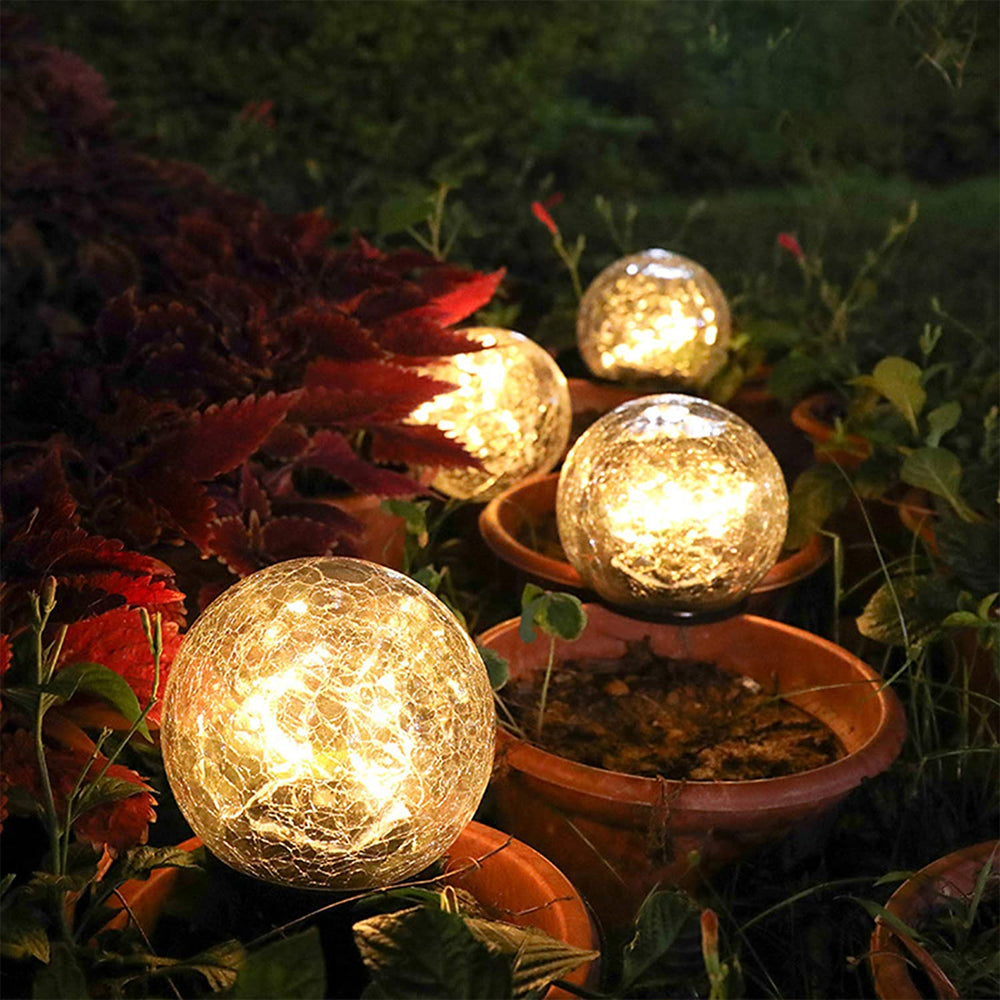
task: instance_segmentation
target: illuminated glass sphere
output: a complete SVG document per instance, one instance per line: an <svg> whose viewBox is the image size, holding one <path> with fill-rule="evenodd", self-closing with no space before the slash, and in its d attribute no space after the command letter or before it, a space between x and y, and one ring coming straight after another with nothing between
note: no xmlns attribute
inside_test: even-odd
<svg viewBox="0 0 1000 1000"><path fill-rule="evenodd" d="M487 785L493 761L495 713L486 669L472 641L450 611L435 596L400 573L362 560L328 557L290 560L256 572L224 592L205 610L188 633L173 663L165 695L161 744L168 778L184 817L213 854L240 871L278 884L331 889L368 888L407 878L442 855L469 821Z"/></svg>
<svg viewBox="0 0 1000 1000"><path fill-rule="evenodd" d="M725 363L730 336L730 311L722 291L707 270L689 258L661 249L651 249L622 258L602 271L586 290L580 305L577 326L578 347L587 366L596 376L618 381L667 379L682 387L702 387Z"/></svg>
<svg viewBox="0 0 1000 1000"><path fill-rule="evenodd" d="M416 409L409 419L418 424L434 424L458 440L482 462L483 468L450 468L440 470L430 485L452 498L485 502L531 474L550 471L560 460L568 444L572 412L567 381L549 354L537 344L517 332L499 328L476 327L461 331L470 338L484 345L485 349L446 358L426 371L435 378L458 385L454 391L443 393Z"/></svg>
<svg viewBox="0 0 1000 1000"><path fill-rule="evenodd" d="M737 416L711 402L680 394L662 394L626 402L597 421L577 441L564 462L556 495L559 536L568 559L592 589L608 602L625 608L682 613L713 613L739 603L768 572L782 550L787 525L788 497L779 463L755 430Z"/></svg>

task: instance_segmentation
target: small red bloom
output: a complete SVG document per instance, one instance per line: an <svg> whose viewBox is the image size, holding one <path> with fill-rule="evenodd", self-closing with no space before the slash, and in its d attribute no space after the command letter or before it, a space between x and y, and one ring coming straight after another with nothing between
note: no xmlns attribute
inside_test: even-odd
<svg viewBox="0 0 1000 1000"><path fill-rule="evenodd" d="M271 99L247 102L238 114L239 119L247 121L257 121L263 124L268 128L273 128L275 123L272 112L275 102Z"/></svg>
<svg viewBox="0 0 1000 1000"><path fill-rule="evenodd" d="M805 257L805 253L794 235L789 233L780 233L778 236L778 242L781 247L793 255L797 259L802 261Z"/></svg>
<svg viewBox="0 0 1000 1000"><path fill-rule="evenodd" d="M536 218L548 229L553 236L558 235L559 231L557 226L543 203L536 201L531 204L531 209Z"/></svg>

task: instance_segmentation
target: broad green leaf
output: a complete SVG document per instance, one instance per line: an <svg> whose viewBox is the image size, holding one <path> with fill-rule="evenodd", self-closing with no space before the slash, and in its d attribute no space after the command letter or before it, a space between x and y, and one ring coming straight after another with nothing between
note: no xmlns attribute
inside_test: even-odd
<svg viewBox="0 0 1000 1000"><path fill-rule="evenodd" d="M53 944L48 964L39 969L34 978L32 995L35 1000L81 1000L89 995L85 976L78 963L72 947L61 941Z"/></svg>
<svg viewBox="0 0 1000 1000"><path fill-rule="evenodd" d="M517 926L509 923L465 916L466 925L476 938L491 949L514 958L513 973L514 996L521 997L535 991L542 992L553 980L561 978L575 969L584 962L597 957L600 952L580 949L552 937L538 928Z"/></svg>
<svg viewBox="0 0 1000 1000"><path fill-rule="evenodd" d="M856 622L859 632L868 638L887 644L918 649L940 632L946 617L955 609L958 597L958 584L935 573L923 576L896 577L891 584L884 582L872 596Z"/></svg>
<svg viewBox="0 0 1000 1000"><path fill-rule="evenodd" d="M537 621L537 617L546 593L541 587L528 582L523 589L521 601L521 615L519 627L519 634L522 641L526 643L532 642L536 639L535 625Z"/></svg>
<svg viewBox="0 0 1000 1000"><path fill-rule="evenodd" d="M926 446L932 448L938 447L942 436L956 426L961 416L961 404L956 401L952 401L937 407L929 412L927 416L927 421L929 429L925 439Z"/></svg>
<svg viewBox="0 0 1000 1000"><path fill-rule="evenodd" d="M793 352L786 355L776 363L768 379L768 390L777 398L783 402L788 403L801 398L812 388L823 380L826 371L822 363L810 355Z"/></svg>
<svg viewBox="0 0 1000 1000"><path fill-rule="evenodd" d="M241 967L246 958L246 951L243 945L238 941L230 939L212 947L189 959L171 964L169 968L162 970L167 974L185 971L195 971L203 976L211 989L215 992L226 990L234 985Z"/></svg>
<svg viewBox="0 0 1000 1000"><path fill-rule="evenodd" d="M396 194L385 199L379 206L377 223L379 234L384 236L402 232L422 222L430 215L434 201L435 190L416 182L412 182L401 188Z"/></svg>
<svg viewBox="0 0 1000 1000"><path fill-rule="evenodd" d="M168 867L181 868L200 868L200 852L190 852L175 846L155 847L143 845L129 849L117 857L108 870L103 881L116 885L128 880L145 880L153 869Z"/></svg>
<svg viewBox="0 0 1000 1000"><path fill-rule="evenodd" d="M318 928L312 928L288 938L278 940L248 953L238 973L232 991L227 995L240 1000L321 1000L326 994L326 977L324 957Z"/></svg>
<svg viewBox="0 0 1000 1000"><path fill-rule="evenodd" d="M29 907L16 905L5 913L0 921L0 954L8 958L19 959L33 957L44 963L48 963L50 959L50 943L46 929L39 915Z"/></svg>
<svg viewBox="0 0 1000 1000"><path fill-rule="evenodd" d="M803 471L796 479L789 496L789 522L785 544L788 549L798 549L807 543L812 536L822 529L827 520L845 504L849 496L849 488L842 474L833 464L817 463Z"/></svg>
<svg viewBox="0 0 1000 1000"><path fill-rule="evenodd" d="M994 519L972 522L962 520L947 510L935 521L935 538L941 558L949 570L977 597L994 592L1000 579L1000 524Z"/></svg>
<svg viewBox="0 0 1000 1000"><path fill-rule="evenodd" d="M917 419L926 401L926 393L921 383L922 371L918 365L902 357L890 356L883 359L877 363L871 375L861 375L852 380L853 384L865 385L873 389L890 401L905 418L916 435L918 431Z"/></svg>
<svg viewBox="0 0 1000 1000"><path fill-rule="evenodd" d="M510 673L508 661L494 650L484 647L477 647L486 667L490 681L491 687L495 692L502 689L509 679Z"/></svg>
<svg viewBox="0 0 1000 1000"><path fill-rule="evenodd" d="M399 998L423 997L480 999L513 997L513 984L510 963L504 956L496 954L475 938L461 916L430 907L417 907L395 913L376 916L354 923L354 938L365 964L370 970L381 994Z"/></svg>
<svg viewBox="0 0 1000 1000"><path fill-rule="evenodd" d="M562 593L548 593L542 600L542 604L536 617L537 624L547 633L568 641L576 640L586 627L587 617L579 599L573 595Z"/></svg>
<svg viewBox="0 0 1000 1000"><path fill-rule="evenodd" d="M699 909L691 899L679 890L656 891L646 898L636 919L634 936L624 950L622 990L624 994L641 989L661 988L668 984L681 982L702 975Z"/></svg>
<svg viewBox="0 0 1000 1000"><path fill-rule="evenodd" d="M141 708L133 690L121 675L100 664L85 662L80 662L68 666L57 671L47 688L68 700L77 692L83 692L101 698L118 711L130 725L141 716ZM137 731L149 741L150 736L146 723L142 721Z"/></svg>
<svg viewBox="0 0 1000 1000"><path fill-rule="evenodd" d="M986 624L979 616L972 612L959 610L951 613L942 621L942 626L954 628L969 627L980 627Z"/></svg>
<svg viewBox="0 0 1000 1000"><path fill-rule="evenodd" d="M961 497L960 490L962 473L960 461L951 451L938 447L917 449L906 456L900 471L900 477L906 483L926 490L945 499L961 519L967 521L975 521L980 519Z"/></svg>
<svg viewBox="0 0 1000 1000"><path fill-rule="evenodd" d="M395 516L403 518L407 533L415 536L421 546L426 546L428 538L428 529L426 515L429 505L429 501L415 501L395 499L384 499L381 504L383 510Z"/></svg>
<svg viewBox="0 0 1000 1000"><path fill-rule="evenodd" d="M101 778L83 786L75 804L74 818L81 816L100 805L109 802L118 801L139 793L145 790L133 782L120 778L105 775Z"/></svg>

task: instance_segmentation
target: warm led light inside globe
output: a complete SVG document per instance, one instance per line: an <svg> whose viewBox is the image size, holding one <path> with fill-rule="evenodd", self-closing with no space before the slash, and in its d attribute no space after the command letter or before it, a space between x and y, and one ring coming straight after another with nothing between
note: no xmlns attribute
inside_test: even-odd
<svg viewBox="0 0 1000 1000"><path fill-rule="evenodd" d="M495 717L488 675L476 648L452 613L432 594L400 573L365 561L338 557L295 559L253 573L218 597L191 627L174 662L165 694L162 745L168 780L191 827L213 853L238 870L274 883L317 888L364 888L387 884L416 873L443 854L469 821L485 789L492 768Z"/></svg>
<svg viewBox="0 0 1000 1000"><path fill-rule="evenodd" d="M628 401L601 418L579 438L563 464L557 495L557 515L560 538L567 558L591 588L610 604L653 612L714 613L739 603L768 572L782 550L787 526L788 499L784 478L776 460L756 431L737 416L711 402L680 394L665 394Z"/></svg>
<svg viewBox="0 0 1000 1000"><path fill-rule="evenodd" d="M482 461L483 468L441 469L430 485L453 498L485 502L528 475L550 471L562 456L568 444L572 413L567 381L549 354L537 344L517 332L498 328L477 327L461 331L484 346L484 350L448 357L427 370L428 374L457 386L454 391L443 393L416 409L410 419L414 423L435 425L464 444L469 452Z"/></svg>
<svg viewBox="0 0 1000 1000"><path fill-rule="evenodd" d="M660 249L651 249L618 260L601 272L584 293L578 314L577 335L579 349L588 368L598 377L621 381L657 379L669 380L680 386L702 387L724 364L730 337L730 312L721 288L703 266L678 254Z"/></svg>

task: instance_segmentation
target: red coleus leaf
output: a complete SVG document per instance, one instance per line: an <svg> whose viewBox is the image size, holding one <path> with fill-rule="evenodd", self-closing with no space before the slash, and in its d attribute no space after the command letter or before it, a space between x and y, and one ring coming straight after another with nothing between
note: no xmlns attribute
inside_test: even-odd
<svg viewBox="0 0 1000 1000"><path fill-rule="evenodd" d="M286 460L294 458L303 453L309 447L310 437L307 430L301 426L287 421L280 424L271 431L261 444L259 450L270 457L281 460ZM307 394L303 393L295 408L299 406Z"/></svg>
<svg viewBox="0 0 1000 1000"><path fill-rule="evenodd" d="M8 524L31 522L33 531L39 536L62 529L74 529L78 525L77 504L69 490L63 467L61 449L54 445L44 456L15 479L4 483L3 496L4 518Z"/></svg>
<svg viewBox="0 0 1000 1000"><path fill-rule="evenodd" d="M376 461L389 463L402 462L418 465L444 467L465 467L482 468L482 462L467 452L462 444L447 435L437 427L404 425L372 427L372 458Z"/></svg>
<svg viewBox="0 0 1000 1000"><path fill-rule="evenodd" d="M421 491L420 485L405 475L372 465L357 456L343 437L333 432L321 431L314 436L312 450L295 461L297 467L319 469L344 482L359 492L383 496L411 496Z"/></svg>
<svg viewBox="0 0 1000 1000"><path fill-rule="evenodd" d="M186 477L195 481L208 481L249 459L273 428L281 422L297 397L297 393L275 394L269 393L261 397L251 396L239 401L233 400L222 406L211 406L203 412L193 414L183 428L159 440L149 448L138 464L137 477L144 481L147 470L159 470L165 467L182 470Z"/></svg>
<svg viewBox="0 0 1000 1000"><path fill-rule="evenodd" d="M384 408L386 401L380 396L364 390L350 391L319 387L306 389L290 412L291 419L315 427L331 427L341 425L355 426L368 420ZM403 412L409 412L411 406Z"/></svg>
<svg viewBox="0 0 1000 1000"><path fill-rule="evenodd" d="M465 279L449 290L433 298L428 304L442 325L449 326L466 318L489 302L506 273L504 268L491 273L473 273L469 278L469 272L465 272Z"/></svg>
<svg viewBox="0 0 1000 1000"><path fill-rule="evenodd" d="M305 394L290 412L290 418L316 424L320 420L308 421L304 415L312 411L318 415L327 412L320 404L327 403L335 407L339 404L337 397L316 395L313 390L331 390L344 395L343 406L357 406L357 416L370 415L384 409L405 414L440 393L455 389L454 385L387 362L377 361L342 362L331 359L318 359L308 366L304 378ZM377 407L358 398L359 394L367 395L372 402L379 402Z"/></svg>
<svg viewBox="0 0 1000 1000"><path fill-rule="evenodd" d="M136 784L138 789L136 794L111 802L103 803L81 816L74 825L74 831L79 839L84 840L99 848L105 845L114 854L147 842L149 824L155 821L155 801L150 788L138 774L123 766L113 764L108 768L107 776Z"/></svg>
<svg viewBox="0 0 1000 1000"><path fill-rule="evenodd" d="M248 575L261 567L251 540L250 533L240 517L231 516L215 521L211 526L211 534L208 549L236 575L240 577Z"/></svg>
<svg viewBox="0 0 1000 1000"><path fill-rule="evenodd" d="M335 526L304 518L282 517L273 519L263 526L262 533L263 551L270 557L269 561L277 562L305 556L320 556L328 554L336 547L341 539L341 532Z"/></svg>
<svg viewBox="0 0 1000 1000"><path fill-rule="evenodd" d="M68 625L58 665L62 667L78 662L93 662L101 664L123 677L135 693L141 706L145 707L151 696L154 677L153 660L138 612L131 609L119 608L87 620ZM180 636L177 623L165 620L162 625L163 648L158 696L161 700L171 663L180 645ZM159 722L161 702L157 701L148 716L154 722Z"/></svg>
<svg viewBox="0 0 1000 1000"><path fill-rule="evenodd" d="M113 851L118 852L145 842L149 823L155 820L154 801L151 788L139 774L122 765L112 764L107 768L107 776L135 785L135 794L116 801L103 803L81 815L73 826L77 836L99 848L105 845ZM106 758L100 754L94 760L86 749L61 749L45 747L45 755L51 790L57 813L65 816L67 800L82 773L86 772L86 779L95 780L105 768ZM16 730L2 736L3 785L22 789L34 796L42 796L42 789L33 737L25 730Z"/></svg>
<svg viewBox="0 0 1000 1000"><path fill-rule="evenodd" d="M265 491L251 469L248 462L242 467L239 492L237 499L242 511L255 513L263 522L271 516L271 507L269 499Z"/></svg>
<svg viewBox="0 0 1000 1000"><path fill-rule="evenodd" d="M288 517L296 517L316 521L336 528L340 534L356 536L363 532L363 525L337 506L335 500L282 498L275 501L273 508L275 516Z"/></svg>
<svg viewBox="0 0 1000 1000"><path fill-rule="evenodd" d="M204 551L210 536L209 525L214 515L214 502L204 486L176 467L161 466L144 473L141 480L134 480L130 485L130 498L133 512L139 516L144 508L148 509L155 505L155 524L159 530L168 527L181 536L187 538Z"/></svg>
<svg viewBox="0 0 1000 1000"><path fill-rule="evenodd" d="M375 339L383 349L416 361L447 355L466 353L482 350L484 346L479 342L471 339L461 331L442 328L433 307L424 307L388 319L376 327L373 332Z"/></svg>
<svg viewBox="0 0 1000 1000"><path fill-rule="evenodd" d="M308 355L353 360L379 357L382 353L369 332L358 320L321 303L315 303L297 309L282 321L282 329L292 332L296 339L302 340Z"/></svg>
<svg viewBox="0 0 1000 1000"><path fill-rule="evenodd" d="M68 586L78 591L81 597L93 595L88 602L88 607L93 609L95 615L122 605L134 608L144 607L151 612L158 611L167 617L183 620L183 608L184 594L161 580L154 580L150 577L137 577L115 572L89 574L85 576L70 576L59 579L59 587Z"/></svg>
<svg viewBox="0 0 1000 1000"><path fill-rule="evenodd" d="M0 678L6 673L10 666L12 658L12 649L9 636L6 634L0 634Z"/></svg>

